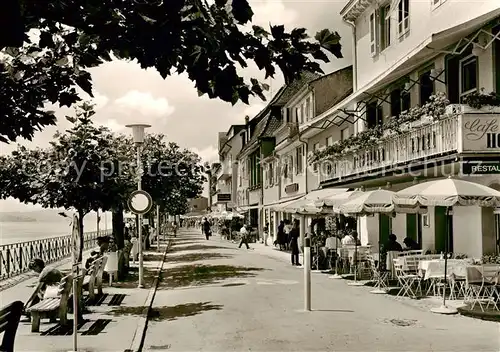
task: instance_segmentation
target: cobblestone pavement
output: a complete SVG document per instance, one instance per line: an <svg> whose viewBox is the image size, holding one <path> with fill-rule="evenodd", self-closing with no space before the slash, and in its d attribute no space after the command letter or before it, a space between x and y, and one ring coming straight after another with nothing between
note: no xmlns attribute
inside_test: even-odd
<svg viewBox="0 0 500 352"><path fill-rule="evenodd" d="M171 251L167 255L160 284L154 300L143 351L388 351L500 351L500 324L477 320L461 316L446 316L436 315L423 308L387 295L374 295L369 293L371 287L349 287L345 280L332 280L322 273L312 273L312 312L303 312L303 271L291 266L287 255L258 244L250 244L255 250L238 249L236 244L221 240L216 235L207 241L196 231L180 233Z"/></svg>

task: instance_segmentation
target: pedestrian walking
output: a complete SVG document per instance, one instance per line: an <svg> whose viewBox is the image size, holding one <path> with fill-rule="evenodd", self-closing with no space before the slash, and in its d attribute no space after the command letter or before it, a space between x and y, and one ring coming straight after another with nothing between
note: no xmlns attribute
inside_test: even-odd
<svg viewBox="0 0 500 352"><path fill-rule="evenodd" d="M207 241L209 239L211 235L211 225L209 221L208 221L206 217L204 217L201 226L202 232L205 236Z"/></svg>
<svg viewBox="0 0 500 352"><path fill-rule="evenodd" d="M240 243L238 248L241 248L242 245L245 244L248 250L249 249L250 249L247 238L248 234L248 232L245 224L244 223L242 227L240 230L240 234L241 238Z"/></svg>
<svg viewBox="0 0 500 352"><path fill-rule="evenodd" d="M299 225L299 224L298 220L294 220L292 229L291 230L289 234L290 238L291 258L292 265L301 266L299 262L299 251L298 240L300 236Z"/></svg>
<svg viewBox="0 0 500 352"><path fill-rule="evenodd" d="M263 230L264 234L264 237L263 242L265 246L268 246L268 242L267 242L269 234L269 223L267 222Z"/></svg>

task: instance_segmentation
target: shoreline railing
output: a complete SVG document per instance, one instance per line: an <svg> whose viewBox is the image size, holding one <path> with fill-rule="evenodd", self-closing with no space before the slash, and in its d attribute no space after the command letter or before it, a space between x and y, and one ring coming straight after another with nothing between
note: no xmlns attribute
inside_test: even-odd
<svg viewBox="0 0 500 352"><path fill-rule="evenodd" d="M28 267L31 260L35 258L41 258L47 264L53 263L70 257L72 253L72 236L69 235L47 238L30 241L8 244L4 245L0 245L0 281L22 274L30 270ZM83 250L91 249L97 245L96 240L98 236L111 235L111 230L96 232L98 231L84 233L84 245Z"/></svg>

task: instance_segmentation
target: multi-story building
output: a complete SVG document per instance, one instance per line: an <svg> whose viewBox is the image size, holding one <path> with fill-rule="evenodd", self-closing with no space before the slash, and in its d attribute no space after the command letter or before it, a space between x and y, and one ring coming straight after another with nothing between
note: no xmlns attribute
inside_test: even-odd
<svg viewBox="0 0 500 352"><path fill-rule="evenodd" d="M188 213L200 212L209 210L208 209L208 198L199 196L201 197L194 198L189 200L188 205Z"/></svg>
<svg viewBox="0 0 500 352"><path fill-rule="evenodd" d="M286 102L281 109L282 120L279 127L274 131L275 149L272 156L263 160L264 174L264 187L265 222L270 222L273 235L276 233L277 223L285 218L290 218L290 214L280 211L280 205L301 197L312 191L317 189L319 185L315 170L308 167L307 156L310 151L308 141L302 138L299 129L352 93L352 66L345 68L323 76L310 74L301 81L297 83L293 93L289 95ZM324 139L330 141L330 136ZM346 123L347 127L352 125Z"/></svg>
<svg viewBox="0 0 500 352"><path fill-rule="evenodd" d="M217 173L216 178L217 183L216 192L217 203L219 206L219 210L225 210L232 211L236 206L238 172L237 163L237 156L241 150L243 142L239 135L240 132L245 129L245 125L232 125L227 132L221 132L219 135L219 159L221 166Z"/></svg>
<svg viewBox="0 0 500 352"><path fill-rule="evenodd" d="M482 105L500 105L498 99L482 96L477 93L500 92L500 8L497 0L468 2L449 0L396 0L390 1L350 0L341 12L342 18L354 28L354 93L298 129L311 149L328 134L333 135L333 144L325 142L325 149L316 153L312 159L319 171L318 176L321 187L371 188L384 187L399 190L421 180L466 172L466 179L500 189L499 174L469 176L470 165L500 159L500 111L498 107L478 108ZM444 250L447 216L443 207L430 207L425 215L400 214L390 217L382 215L362 218L359 224L363 244L384 242L392 231L402 240L405 236L412 237L426 249ZM479 257L484 253L498 252L500 243L494 220L494 210L468 206L455 208L452 218L453 230L449 240L452 251ZM352 126L342 128L341 121L351 122ZM317 126L332 126L325 131Z"/></svg>

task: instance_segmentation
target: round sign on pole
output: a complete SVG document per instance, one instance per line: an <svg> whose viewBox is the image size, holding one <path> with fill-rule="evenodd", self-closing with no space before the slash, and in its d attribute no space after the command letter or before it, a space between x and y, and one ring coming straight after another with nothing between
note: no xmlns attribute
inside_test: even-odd
<svg viewBox="0 0 500 352"><path fill-rule="evenodd" d="M150 211L153 203L151 196L147 192L140 190L132 192L129 198L128 203L129 208L132 212L136 214L141 215L145 214Z"/></svg>

